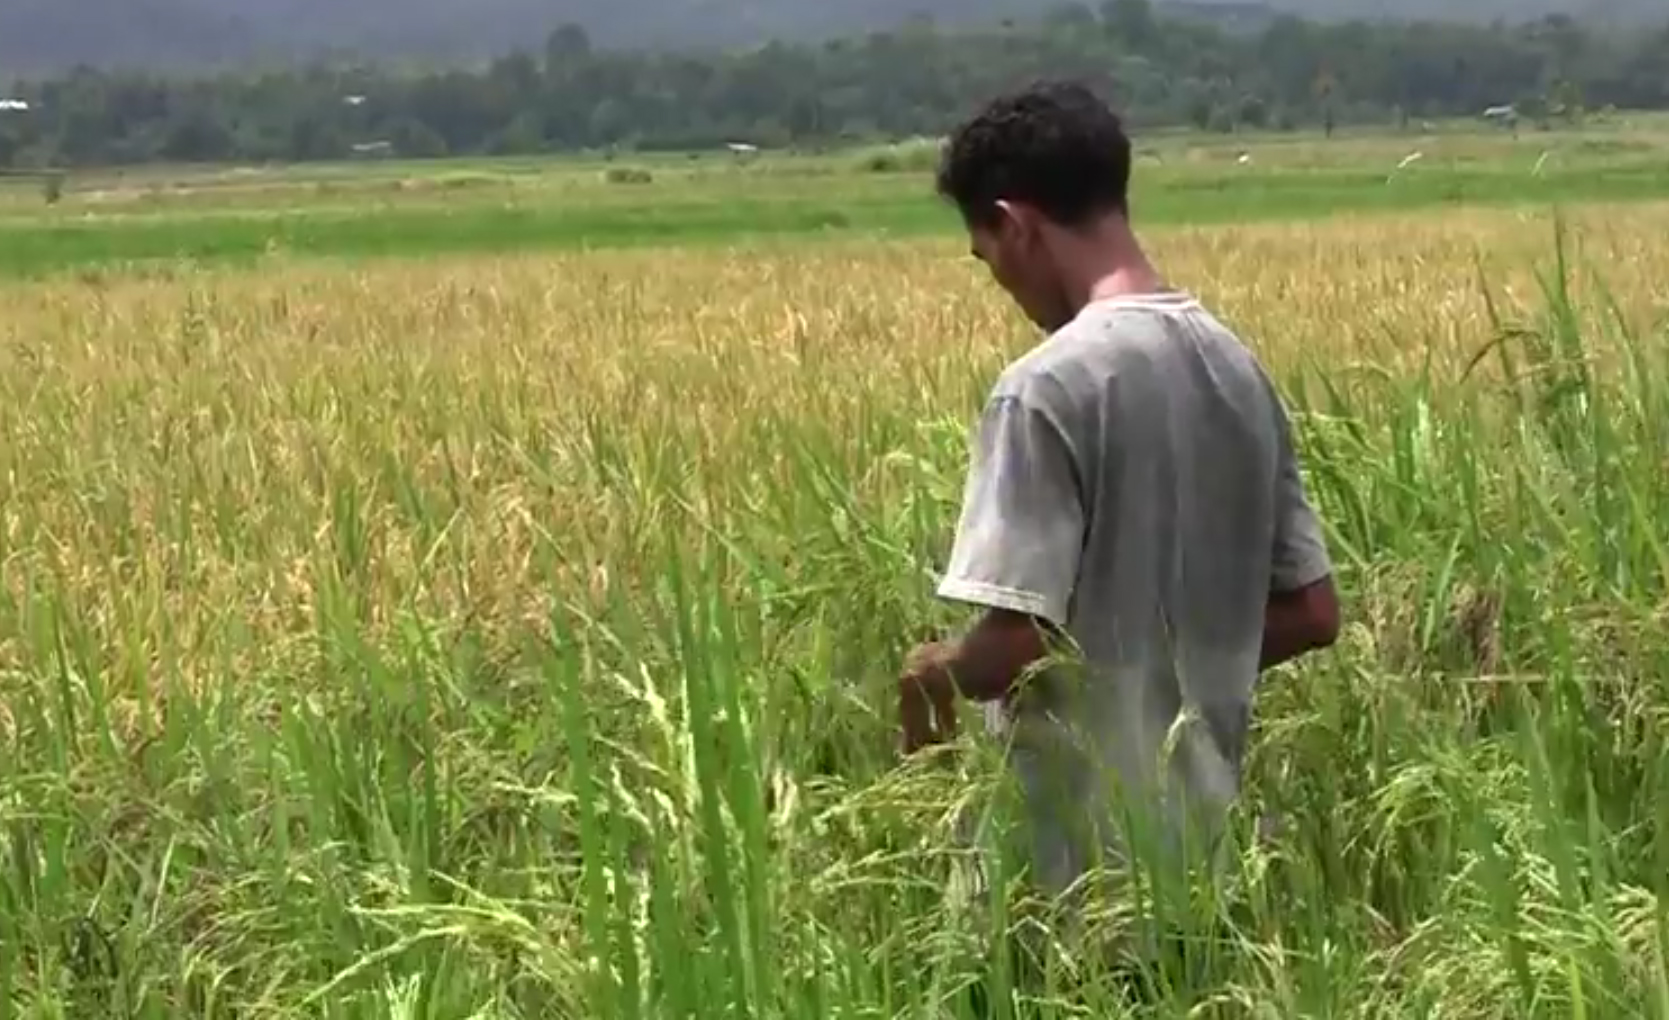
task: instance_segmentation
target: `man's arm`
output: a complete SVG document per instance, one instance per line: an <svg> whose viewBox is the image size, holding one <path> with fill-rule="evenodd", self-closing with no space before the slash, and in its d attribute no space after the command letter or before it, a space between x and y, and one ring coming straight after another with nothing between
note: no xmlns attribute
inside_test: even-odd
<svg viewBox="0 0 1669 1020"><path fill-rule="evenodd" d="M1271 592L1266 609L1260 669L1267 670L1312 651L1333 645L1340 630L1340 609L1332 577L1332 567L1319 520L1305 491L1292 438L1290 422L1275 396L1280 465L1276 479L1275 536L1272 560Z"/></svg>
<svg viewBox="0 0 1669 1020"><path fill-rule="evenodd" d="M937 593L942 597L984 608L981 617L961 639L934 646L906 669L902 697L930 700L948 713L950 695L957 692L976 702L1004 701L1030 666L1048 654L1048 634L1064 629L1083 543L1084 514L1071 447L1053 420L1039 407L1017 397L999 397L990 403L983 414L950 563Z"/></svg>
<svg viewBox="0 0 1669 1020"><path fill-rule="evenodd" d="M1049 622L1026 614L999 608L987 608L971 628L958 639L936 645L911 667L929 688L938 687L976 702L1002 701L1011 694L1015 683L1034 664L1049 655L1047 635L1053 628ZM954 689L943 685L954 683Z"/></svg>
<svg viewBox="0 0 1669 1020"><path fill-rule="evenodd" d="M1337 639L1340 623L1340 611L1334 586L1330 577L1295 591L1272 593L1266 608L1260 670L1267 670L1283 664L1312 651L1331 646Z"/></svg>

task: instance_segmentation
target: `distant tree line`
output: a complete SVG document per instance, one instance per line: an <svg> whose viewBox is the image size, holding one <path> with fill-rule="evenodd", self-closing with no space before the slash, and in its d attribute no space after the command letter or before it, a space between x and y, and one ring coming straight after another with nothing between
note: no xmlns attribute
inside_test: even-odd
<svg viewBox="0 0 1669 1020"><path fill-rule="evenodd" d="M1560 15L1521 24L1319 23L1285 15L1252 27L1166 13L1148 0L1111 0L1097 8L1068 3L1036 21L953 31L922 18L898 30L816 43L775 43L727 54L602 51L576 25L559 26L537 51L512 52L479 69L409 72L382 65L332 66L198 78L83 68L49 80L21 81L0 93L0 167L78 166L166 161L295 161L391 152L414 157L473 154L519 154L610 147L662 150L714 148L736 140L766 147L939 134L981 96L1040 75L1070 75L1093 81L1139 126L1192 125L1205 130L1272 129L1477 115L1487 107L1513 104L1529 123L1546 125L1597 108L1669 109L1669 27L1613 34Z"/></svg>

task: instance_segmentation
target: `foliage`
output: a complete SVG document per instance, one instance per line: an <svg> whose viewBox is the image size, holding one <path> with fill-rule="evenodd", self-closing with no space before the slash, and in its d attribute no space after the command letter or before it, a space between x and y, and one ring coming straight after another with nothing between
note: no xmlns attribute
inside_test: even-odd
<svg viewBox="0 0 1669 1020"><path fill-rule="evenodd" d="M1669 28L1620 34L1587 27L1561 15L1518 26L1426 23L1319 23L1287 15L1244 28L1150 6L1147 0L1111 0L1098 11L1070 7L1035 22L980 28L940 27L921 19L895 31L809 43L777 42L733 53L607 51L594 47L585 32L569 24L552 32L542 52L512 51L481 70L403 71L388 66L319 64L291 71L229 73L194 79L84 68L50 80L20 82L14 91L32 109L0 113L0 165L88 165L156 161L334 160L379 142L404 156L530 153L588 148L711 149L736 140L771 147L939 135L979 97L1028 78L1055 74L1086 78L1116 101L1137 125L1190 124L1207 129L1371 122L1477 114L1490 105L1521 102L1534 124L1577 119L1584 109L1669 107Z"/></svg>

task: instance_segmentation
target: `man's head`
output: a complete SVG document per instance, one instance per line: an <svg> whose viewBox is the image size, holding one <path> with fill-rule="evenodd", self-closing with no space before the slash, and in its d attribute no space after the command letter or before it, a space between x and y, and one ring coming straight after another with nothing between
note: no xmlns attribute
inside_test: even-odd
<svg viewBox="0 0 1669 1020"><path fill-rule="evenodd" d="M936 179L939 193L957 206L970 233L974 254L987 264L995 278L1037 325L1050 330L1060 328L1076 314L1064 262L1068 249L1102 227L1110 217L1127 218L1132 148L1118 116L1085 87L1068 83L1046 83L997 98L951 135Z"/></svg>

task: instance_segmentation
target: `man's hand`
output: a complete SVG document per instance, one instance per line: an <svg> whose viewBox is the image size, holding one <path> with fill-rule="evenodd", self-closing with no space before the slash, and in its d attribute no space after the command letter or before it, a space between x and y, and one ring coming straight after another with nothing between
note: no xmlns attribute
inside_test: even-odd
<svg viewBox="0 0 1669 1020"><path fill-rule="evenodd" d="M1027 669L1049 652L1043 636L1048 625L1028 615L1004 609L989 609L969 631L956 641L933 641L918 646L907 658L899 682L900 713L903 730L903 752L909 756L927 745L952 741L958 732L954 705L959 696L978 703L1008 702L1014 692L1014 685Z"/></svg>
<svg viewBox="0 0 1669 1020"><path fill-rule="evenodd" d="M919 646L907 657L898 683L900 720L902 729L902 751L907 757L927 746L952 741L958 732L955 705L957 692L950 671L955 649L946 642L929 642Z"/></svg>

